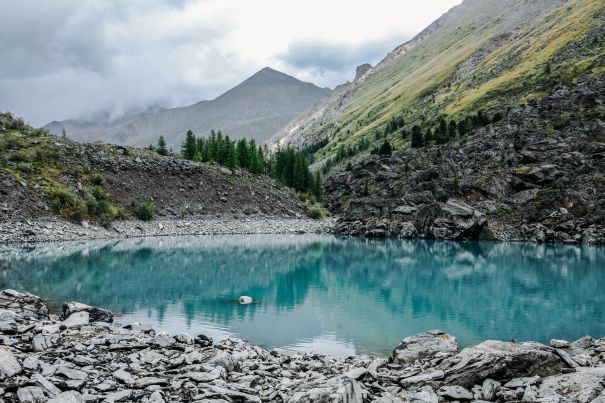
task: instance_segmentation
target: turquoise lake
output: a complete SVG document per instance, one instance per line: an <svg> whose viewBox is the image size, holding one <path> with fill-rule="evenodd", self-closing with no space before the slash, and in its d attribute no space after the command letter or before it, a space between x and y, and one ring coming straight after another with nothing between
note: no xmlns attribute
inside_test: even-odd
<svg viewBox="0 0 605 403"><path fill-rule="evenodd" d="M361 353L385 355L405 336L432 329L440 329L455 335L462 346L490 339L548 341L552 338L576 339L587 334L597 337L605 336L605 247L412 240L385 240L313 235L247 235L237 236L153 238L44 244L21 246L0 246L0 287L30 292L46 299L55 312L60 312L62 301L74 300L112 310L120 323L143 322L170 333L208 334L216 340L229 336L236 336L265 347L282 347L338 355ZM251 305L238 305L239 295L249 295L258 303Z"/></svg>

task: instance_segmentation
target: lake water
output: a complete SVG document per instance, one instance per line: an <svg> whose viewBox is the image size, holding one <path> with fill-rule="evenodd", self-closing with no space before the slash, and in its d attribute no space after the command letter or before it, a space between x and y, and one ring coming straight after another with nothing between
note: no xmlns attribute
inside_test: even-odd
<svg viewBox="0 0 605 403"><path fill-rule="evenodd" d="M587 334L597 337L605 336L605 251L603 247L410 240L383 240L311 235L251 235L241 236L155 238L48 244L0 248L0 287L32 292L48 300L53 310L59 312L63 301L74 300L110 309L119 315L119 323L143 322L170 333L206 334L218 339L232 335L266 347L276 346L339 355L358 353L387 355L402 337L437 328L457 336L461 345L474 344L486 339L547 341L552 338L575 339ZM258 303L246 306L236 303L240 295L250 295Z"/></svg>

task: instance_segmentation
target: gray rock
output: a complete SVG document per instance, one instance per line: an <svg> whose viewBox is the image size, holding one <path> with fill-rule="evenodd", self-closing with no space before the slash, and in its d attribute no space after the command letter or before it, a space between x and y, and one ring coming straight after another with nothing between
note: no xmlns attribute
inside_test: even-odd
<svg viewBox="0 0 605 403"><path fill-rule="evenodd" d="M481 387L482 398L488 401L494 400L496 396L496 391L499 386L501 386L500 382L495 381L491 379L486 379L483 383Z"/></svg>
<svg viewBox="0 0 605 403"><path fill-rule="evenodd" d="M48 399L48 403L82 403L85 401L84 400L81 394L77 391L67 391L60 394L49 400Z"/></svg>
<svg viewBox="0 0 605 403"><path fill-rule="evenodd" d="M560 374L543 379L539 385L536 397L545 401L557 401L590 402L595 399L604 391L605 367L599 367L595 368L578 368L575 372L567 374Z"/></svg>
<svg viewBox="0 0 605 403"><path fill-rule="evenodd" d="M353 368L344 375L346 377L355 380L359 380L365 376L368 371L364 368Z"/></svg>
<svg viewBox="0 0 605 403"><path fill-rule="evenodd" d="M165 403L165 401L162 395L159 391L154 391L149 397L147 401L147 403Z"/></svg>
<svg viewBox="0 0 605 403"><path fill-rule="evenodd" d="M89 318L90 322L102 322L113 323L113 313L107 310L99 308L76 302L66 302L63 306L63 312L61 317L62 321L69 317L73 314L77 312L86 312L89 314Z"/></svg>
<svg viewBox="0 0 605 403"><path fill-rule="evenodd" d="M133 385L135 380L133 376L128 372L123 369L119 369L113 373L114 378L123 383L127 385Z"/></svg>
<svg viewBox="0 0 605 403"><path fill-rule="evenodd" d="M511 389L515 389L521 387L525 388L527 386L536 384L539 381L540 377L536 376L532 376L534 377L529 377L515 378L504 384L504 387Z"/></svg>
<svg viewBox="0 0 605 403"><path fill-rule="evenodd" d="M194 381L203 383L210 382L220 379L221 375L221 371L217 368L209 372L188 372L185 376L190 379L194 380Z"/></svg>
<svg viewBox="0 0 605 403"><path fill-rule="evenodd" d="M455 385L456 386L445 386L441 387L438 391L438 395L444 397L454 400L473 400L473 395L468 390L463 387Z"/></svg>
<svg viewBox="0 0 605 403"><path fill-rule="evenodd" d="M128 389L129 390L126 390L120 391L105 395L104 398L104 402L110 403L117 402L129 401L133 395L133 391Z"/></svg>
<svg viewBox="0 0 605 403"><path fill-rule="evenodd" d="M51 396L55 396L61 393L61 390L58 388L51 382L39 373L34 373L31 378L31 382L46 390L47 394Z"/></svg>
<svg viewBox="0 0 605 403"><path fill-rule="evenodd" d="M446 383L467 387L471 387L476 384L480 384L484 379L506 380L514 378L530 376L547 376L557 374L566 366L562 359L548 347L538 343L513 343L497 341L486 341L478 345L466 348L456 355L446 359L437 367L445 372Z"/></svg>
<svg viewBox="0 0 605 403"><path fill-rule="evenodd" d="M203 347L207 347L212 345L213 344L213 340L211 337L201 334L195 337L195 344L199 345Z"/></svg>
<svg viewBox="0 0 605 403"><path fill-rule="evenodd" d="M35 352L41 352L50 348L55 345L59 338L57 335L36 335L32 340L32 347Z"/></svg>
<svg viewBox="0 0 605 403"><path fill-rule="evenodd" d="M86 372L79 370L63 366L60 366L56 369L55 374L64 376L66 378L70 380L83 380L87 378L88 376Z"/></svg>
<svg viewBox="0 0 605 403"><path fill-rule="evenodd" d="M359 383L351 379L345 383L344 390L339 390L339 394L341 395L343 403L364 403L364 394L362 389Z"/></svg>
<svg viewBox="0 0 605 403"><path fill-rule="evenodd" d="M420 374L404 378L400 380L401 386L408 387L415 384L422 384L431 381L440 380L444 378L445 374L442 370L429 370Z"/></svg>
<svg viewBox="0 0 605 403"><path fill-rule="evenodd" d="M261 399L257 396L251 395L247 393L240 392L236 390L219 386L209 385L209 390L216 396L224 397L228 397L232 399L242 400L248 402L257 403L261 403Z"/></svg>
<svg viewBox="0 0 605 403"><path fill-rule="evenodd" d="M76 312L72 314L67 318L63 321L63 325L67 326L68 327L80 326L85 325L89 323L89 313L85 311L80 311L82 312Z"/></svg>
<svg viewBox="0 0 605 403"><path fill-rule="evenodd" d="M559 349L555 349L556 352L567 365L572 368L576 368L580 366L565 350Z"/></svg>
<svg viewBox="0 0 605 403"><path fill-rule="evenodd" d="M156 345L163 348L171 345L175 343L176 342L174 338L169 335L165 332L160 332L162 333L159 333L153 338L152 343Z"/></svg>
<svg viewBox="0 0 605 403"><path fill-rule="evenodd" d="M395 215L409 215L417 211L417 208L413 206L409 206L405 205L403 206L399 206L393 210L392 214Z"/></svg>
<svg viewBox="0 0 605 403"><path fill-rule="evenodd" d="M194 338L188 334L184 333L183 333L175 336L174 337L177 342L190 345L193 344L194 344Z"/></svg>
<svg viewBox="0 0 605 403"><path fill-rule="evenodd" d="M417 360L430 360L437 356L444 357L450 356L456 353L458 349L456 338L438 330L422 333L417 335L404 338L393 352L390 358L391 362L398 364L407 364L415 362Z"/></svg>
<svg viewBox="0 0 605 403"><path fill-rule="evenodd" d="M550 342L550 346L554 348L567 348L571 345L570 344L568 341L555 339L551 339Z"/></svg>
<svg viewBox="0 0 605 403"><path fill-rule="evenodd" d="M532 386L528 385L527 385L525 389L525 391L522 398L522 401L527 402L531 402L535 401L536 397L536 395Z"/></svg>
<svg viewBox="0 0 605 403"><path fill-rule="evenodd" d="M49 310L45 303L39 297L26 293L21 293L10 289L6 289L0 292L0 308L7 310L10 310L14 313L24 316L29 316L38 319L49 319Z"/></svg>
<svg viewBox="0 0 605 403"><path fill-rule="evenodd" d="M0 375L3 375L0 378L8 377L9 378L21 372L22 368L18 361L8 347L4 346L0 346Z"/></svg>
<svg viewBox="0 0 605 403"><path fill-rule="evenodd" d="M453 216L464 217L471 217L476 214L476 210L467 204L458 200L449 199L442 208L446 212Z"/></svg>
<svg viewBox="0 0 605 403"><path fill-rule="evenodd" d="M135 389L136 388L144 388L151 385L167 385L168 381L167 380L163 378L153 377L144 377L136 380L134 384Z"/></svg>
<svg viewBox="0 0 605 403"><path fill-rule="evenodd" d="M398 395L404 398L404 402L415 403L438 403L439 399L438 395L434 391L430 386L424 386L418 390L414 392L402 390ZM392 401L388 401L388 403L402 403L401 399L398 397L394 397Z"/></svg>
<svg viewBox="0 0 605 403"><path fill-rule="evenodd" d="M39 387L33 386L28 386L17 389L17 395L21 403L39 403L44 402L47 400L42 391Z"/></svg>

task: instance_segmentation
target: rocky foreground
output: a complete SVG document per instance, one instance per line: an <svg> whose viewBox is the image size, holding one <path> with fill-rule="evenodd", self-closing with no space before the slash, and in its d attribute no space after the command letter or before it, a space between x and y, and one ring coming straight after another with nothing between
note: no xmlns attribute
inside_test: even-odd
<svg viewBox="0 0 605 403"><path fill-rule="evenodd" d="M39 297L4 289L0 294L0 402L117 402L121 401L164 402L194 401L209 402L432 402L457 401L605 402L605 338L596 340L587 336L572 343L553 339L550 346L530 342L524 343L489 341L460 350L454 337L439 331L432 331L403 339L388 359L361 356L340 358L277 349L265 350L240 340L228 339L216 344L204 335L192 336L185 334L170 336L138 323L123 326L114 324L112 312L73 302L65 304L60 318L51 314L46 304Z"/></svg>

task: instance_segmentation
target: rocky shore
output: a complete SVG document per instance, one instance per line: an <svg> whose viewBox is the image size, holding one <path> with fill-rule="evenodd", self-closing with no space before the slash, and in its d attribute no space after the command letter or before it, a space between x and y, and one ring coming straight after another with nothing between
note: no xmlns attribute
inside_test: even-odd
<svg viewBox="0 0 605 403"><path fill-rule="evenodd" d="M144 237L150 236L203 235L275 234L314 233L330 232L333 222L329 220L315 220L307 218L250 217L240 218L231 216L213 218L177 219L169 218L150 221L136 221L130 220L113 222L110 226L105 227L86 222L78 224L58 219L29 219L0 221L0 244L30 243L79 240Z"/></svg>
<svg viewBox="0 0 605 403"><path fill-rule="evenodd" d="M118 402L122 401L159 402L199 401L204 402L442 402L450 401L605 402L605 338L597 340L587 336L573 342L552 339L550 346L531 342L486 341L460 350L454 336L435 330L403 339L388 358L361 356L338 358L278 349L266 350L234 338L216 342L203 335L167 335L140 323L117 325L110 311L73 302L65 303L61 317L53 315L40 297L5 289L0 295L0 402Z"/></svg>

